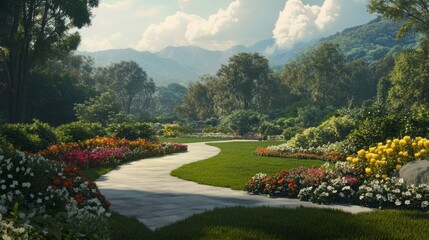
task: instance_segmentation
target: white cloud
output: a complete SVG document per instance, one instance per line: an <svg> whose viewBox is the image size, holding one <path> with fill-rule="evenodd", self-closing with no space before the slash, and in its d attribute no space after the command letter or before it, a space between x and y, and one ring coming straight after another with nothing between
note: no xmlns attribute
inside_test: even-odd
<svg viewBox="0 0 429 240"><path fill-rule="evenodd" d="M293 46L296 42L312 40L318 38L340 31L347 27L362 24L367 22L370 16L366 11L367 0L324 0L323 5L316 5L304 4L302 0L288 0L283 10L280 14L273 31L273 36L276 42L276 46L280 48L288 48Z"/></svg>
<svg viewBox="0 0 429 240"><path fill-rule="evenodd" d="M169 16L162 22L157 24L153 24L146 29L136 48L139 50L158 51L168 46L173 46L194 45L213 50L224 50L229 48L238 44L252 44L263 39L268 38L271 34L271 30L277 18L273 13L282 7L283 4L279 1L270 1L269 5L265 1L255 0L235 0L229 4L226 9L221 9L206 18L196 15L188 14L180 11L173 15Z"/></svg>
<svg viewBox="0 0 429 240"><path fill-rule="evenodd" d="M80 48L84 50L97 51L112 49L115 41L120 40L123 36L122 32L117 32L106 38L91 37L87 37L82 39Z"/></svg>

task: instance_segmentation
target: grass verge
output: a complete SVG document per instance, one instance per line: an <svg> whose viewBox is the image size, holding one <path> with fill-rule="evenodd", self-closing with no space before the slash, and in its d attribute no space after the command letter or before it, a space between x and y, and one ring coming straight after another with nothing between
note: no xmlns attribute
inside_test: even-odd
<svg viewBox="0 0 429 240"><path fill-rule="evenodd" d="M187 239L191 240L204 239L311 239L404 239L422 240L429 236L429 213L405 211L382 210L369 213L363 213L354 215L337 210L304 208L293 209L264 207L254 208L235 207L233 208L216 209L212 211L195 215L187 219L159 229L153 232L133 218L129 218L114 214L110 220L112 233L112 239Z"/></svg>
<svg viewBox="0 0 429 240"><path fill-rule="evenodd" d="M187 180L189 180L208 185L226 187L238 190L242 190L246 182L257 173L261 172L269 174L273 174L279 172L284 169L296 168L302 166L311 168L320 166L325 162L317 160L303 160L279 158L262 157L253 155L252 152L258 147L266 147L280 142L267 142L240 142L214 143L208 144L221 148L221 153L218 155L209 159L188 164L181 167L173 171L171 175Z"/></svg>

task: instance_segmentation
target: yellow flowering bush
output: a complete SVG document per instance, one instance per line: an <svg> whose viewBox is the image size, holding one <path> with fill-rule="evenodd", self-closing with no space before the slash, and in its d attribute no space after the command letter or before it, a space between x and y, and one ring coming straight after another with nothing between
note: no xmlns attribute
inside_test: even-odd
<svg viewBox="0 0 429 240"><path fill-rule="evenodd" d="M178 137L176 136L180 135L180 131L181 129L179 124L167 124L163 125L164 136L167 137Z"/></svg>
<svg viewBox="0 0 429 240"><path fill-rule="evenodd" d="M379 143L375 146L371 147L367 150L363 149L359 150L356 155L347 157L347 161L352 163L358 167L369 177L379 176L385 178L400 169L405 164L412 161L426 159L429 155L429 140L421 137L411 138L410 136L406 136L401 139L388 140L384 143Z"/></svg>

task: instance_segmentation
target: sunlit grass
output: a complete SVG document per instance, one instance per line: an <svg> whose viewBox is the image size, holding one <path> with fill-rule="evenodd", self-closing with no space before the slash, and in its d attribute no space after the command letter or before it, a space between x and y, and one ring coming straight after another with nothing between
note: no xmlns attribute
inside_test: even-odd
<svg viewBox="0 0 429 240"><path fill-rule="evenodd" d="M174 138L160 137L159 140L161 142L165 142L184 143L189 143L202 142L221 141L225 140L229 140L230 139L214 138L206 138L188 137L180 137Z"/></svg>
<svg viewBox="0 0 429 240"><path fill-rule="evenodd" d="M280 158L262 157L253 155L252 152L258 147L266 147L271 145L280 144L279 142L268 142L239 142L217 143L208 144L214 146L221 148L221 153L218 155L209 159L185 165L173 171L171 175L187 180L189 180L208 185L226 187L238 190L242 190L246 182L257 173L261 172L269 174L277 173L284 169L296 168L301 166L308 167L320 167L325 162L317 160L303 160Z"/></svg>
<svg viewBox="0 0 429 240"><path fill-rule="evenodd" d="M429 213L402 211L376 211L368 213L354 214L346 213L338 210L302 208L295 209L262 207L256 208L233 207L235 208L216 209L212 211L195 215L187 219L151 232L148 228L134 219L114 214L110 221L112 233L112 239L187 239L191 240L204 239L296 239L400 239L414 240L425 239L429 236Z"/></svg>

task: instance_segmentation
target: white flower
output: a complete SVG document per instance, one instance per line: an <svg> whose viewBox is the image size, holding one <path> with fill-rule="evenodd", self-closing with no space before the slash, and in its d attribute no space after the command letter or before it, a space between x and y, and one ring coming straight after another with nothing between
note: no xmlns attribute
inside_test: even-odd
<svg viewBox="0 0 429 240"><path fill-rule="evenodd" d="M396 207L397 206L400 206L402 203L398 198L395 202Z"/></svg>
<svg viewBox="0 0 429 240"><path fill-rule="evenodd" d="M38 198L36 202L40 204L41 202L42 204L42 199Z"/></svg>
<svg viewBox="0 0 429 240"><path fill-rule="evenodd" d="M420 194L416 194L416 198L419 199L423 198L422 197L422 195Z"/></svg>
<svg viewBox="0 0 429 240"><path fill-rule="evenodd" d="M429 206L429 202L427 201L423 201L421 204L422 209L423 208L427 208L425 207Z"/></svg>
<svg viewBox="0 0 429 240"><path fill-rule="evenodd" d="M400 180L399 178L399 183L403 184L404 182L405 181L401 178Z"/></svg>
<svg viewBox="0 0 429 240"><path fill-rule="evenodd" d="M2 185L1 188L3 190L7 189L6 188L6 185Z"/></svg>
<svg viewBox="0 0 429 240"><path fill-rule="evenodd" d="M7 177L11 179L14 177L10 174L8 174Z"/></svg>
<svg viewBox="0 0 429 240"><path fill-rule="evenodd" d="M407 205L410 205L411 201L410 203L410 200L406 200L404 203Z"/></svg>

